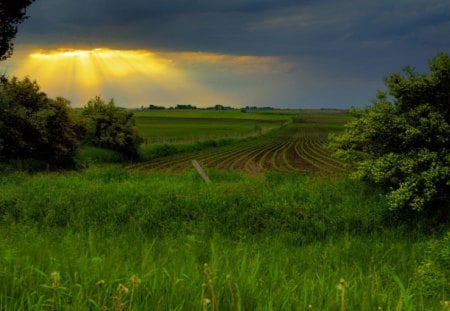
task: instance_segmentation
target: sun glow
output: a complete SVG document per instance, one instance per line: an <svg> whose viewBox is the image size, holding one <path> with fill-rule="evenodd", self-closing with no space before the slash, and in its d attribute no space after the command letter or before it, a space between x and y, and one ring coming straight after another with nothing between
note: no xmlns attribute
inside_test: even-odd
<svg viewBox="0 0 450 311"><path fill-rule="evenodd" d="M17 76L27 76L38 81L43 90L53 97L62 96L71 100L74 106L82 106L91 98L97 95L101 95L109 98L114 97L119 105L134 107L155 103L165 105L174 105L178 103L190 103L200 106L220 104L231 105L238 105L242 104L236 95L231 92L225 93L209 83L209 77L222 77L229 80L233 74L245 74L266 73L276 67L283 68L278 59L271 57L241 56L200 52L166 52L143 50L119 50L104 48L94 49L70 49L40 50L30 53L24 62L11 73ZM201 74L208 77L208 81L203 80Z"/></svg>
<svg viewBox="0 0 450 311"><path fill-rule="evenodd" d="M114 78L125 78L130 75L135 74L141 74L149 76L158 75L168 75L171 70L174 74L173 68L169 69L170 61L159 58L154 54L147 51L133 50L115 50L100 48L89 50L67 50L61 49L53 51L40 51L30 54L27 65L40 71L42 69L48 74L43 74L43 79L49 78L57 72L65 71L70 76L74 77L76 81L85 86L98 86L102 80Z"/></svg>

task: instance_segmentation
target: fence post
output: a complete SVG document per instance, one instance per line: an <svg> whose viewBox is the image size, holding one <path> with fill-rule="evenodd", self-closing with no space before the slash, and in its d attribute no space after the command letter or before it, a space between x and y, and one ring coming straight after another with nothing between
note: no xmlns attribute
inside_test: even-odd
<svg viewBox="0 0 450 311"><path fill-rule="evenodd" d="M204 171L200 165L197 161L198 160L192 160L192 164L195 168L199 174L203 179L206 183L210 183L211 182L209 178Z"/></svg>

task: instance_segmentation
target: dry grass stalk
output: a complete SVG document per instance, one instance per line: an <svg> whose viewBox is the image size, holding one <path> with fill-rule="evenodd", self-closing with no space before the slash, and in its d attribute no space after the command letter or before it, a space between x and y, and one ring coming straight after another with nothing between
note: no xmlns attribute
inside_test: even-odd
<svg viewBox="0 0 450 311"><path fill-rule="evenodd" d="M338 288L341 292L341 311L345 311L345 290L346 284L345 279L341 278L338 285Z"/></svg>
<svg viewBox="0 0 450 311"><path fill-rule="evenodd" d="M60 276L59 272L53 271L50 276L51 281L52 295L52 300L51 309L52 311L56 311L57 307L57 297L58 289L60 285Z"/></svg>
<svg viewBox="0 0 450 311"><path fill-rule="evenodd" d="M133 302L135 289L138 287L141 281L136 275L133 275L131 278L131 291L129 305L128 310L131 311L132 309Z"/></svg>
<svg viewBox="0 0 450 311"><path fill-rule="evenodd" d="M201 299L200 303L202 307L203 310L206 311L208 309L208 305L210 302L210 300L206 298L205 297L205 291L207 286L206 283L203 283L202 286L201 295Z"/></svg>
<svg viewBox="0 0 450 311"><path fill-rule="evenodd" d="M124 305L123 298L129 293L129 289L124 286L123 284L119 284L117 290L117 296L114 297L114 311L123 311L124 309L125 303Z"/></svg>
<svg viewBox="0 0 450 311"><path fill-rule="evenodd" d="M235 299L234 294L231 278L231 275L227 275L226 277L228 285L230 296L232 306L234 311L237 311L238 309Z"/></svg>
<svg viewBox="0 0 450 311"><path fill-rule="evenodd" d="M105 282L104 280L101 280L96 283L97 295L97 304L100 308L101 309L103 308L103 304L101 300L101 289Z"/></svg>
<svg viewBox="0 0 450 311"><path fill-rule="evenodd" d="M218 306L217 297L216 297L214 289L213 284L210 273L208 264L205 263L204 266L204 272L207 280L207 284L210 292L212 304L212 309L213 311L217 311L219 310Z"/></svg>

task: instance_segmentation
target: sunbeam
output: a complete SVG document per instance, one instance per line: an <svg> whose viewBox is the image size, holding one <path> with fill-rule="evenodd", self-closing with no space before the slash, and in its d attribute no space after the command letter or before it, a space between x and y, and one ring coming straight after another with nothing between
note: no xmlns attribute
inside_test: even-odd
<svg viewBox="0 0 450 311"><path fill-rule="evenodd" d="M144 50L118 50L106 48L96 48L94 49L62 49L33 51L12 73L18 76L27 76L38 81L44 91L51 96L62 96L71 100L74 106L82 106L91 98L97 95L115 98L119 105L131 107L147 106L151 103L166 105L189 104L204 106L219 104L236 106L244 103L242 95L232 89L225 89L220 85L211 85L210 80L214 79L243 88L244 95L248 96L249 92L242 83L236 81L244 80L251 75L259 77L272 73L279 73L290 69L290 65L274 57L238 56L201 52L164 52Z"/></svg>

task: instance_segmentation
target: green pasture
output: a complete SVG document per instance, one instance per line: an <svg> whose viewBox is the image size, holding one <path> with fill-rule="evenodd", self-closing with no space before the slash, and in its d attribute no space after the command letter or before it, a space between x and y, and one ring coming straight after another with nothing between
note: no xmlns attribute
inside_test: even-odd
<svg viewBox="0 0 450 311"><path fill-rule="evenodd" d="M206 185L193 170L180 174L154 174L132 173L118 166L104 166L79 172L2 175L0 182L0 305L2 310L112 310L120 305L126 310L341 310L342 303L347 310L444 310L440 302L449 300L448 273L450 237L437 227L431 236L427 227L413 229L386 210L383 198L378 191L346 178L274 173L251 177L232 172L208 170L212 183ZM338 288L341 278L346 281Z"/></svg>
<svg viewBox="0 0 450 311"><path fill-rule="evenodd" d="M170 143L189 142L233 138L239 138L257 135L278 127L287 122L290 122L294 116L298 115L299 110L264 110L256 112L251 111L245 112L238 110L225 110L221 111L207 110L152 110L148 111L135 111L134 113L139 131L145 143Z"/></svg>
<svg viewBox="0 0 450 311"><path fill-rule="evenodd" d="M297 114L302 110L247 110L245 113L240 110L185 110L165 109L167 110L138 110L134 111L135 116L139 117L141 116L175 118L187 118L226 119L238 119L261 120L275 121L273 120L283 121L287 120L292 116Z"/></svg>
<svg viewBox="0 0 450 311"><path fill-rule="evenodd" d="M351 118L345 111L335 110L301 110L263 110L242 112L239 110L225 110L221 111L209 110L164 110L134 111L137 124L140 133L144 139L145 143L166 143L189 142L220 139L235 138L258 135L278 127L282 125L296 120L315 127L333 126L340 127Z"/></svg>
<svg viewBox="0 0 450 311"><path fill-rule="evenodd" d="M236 138L254 135L258 135L266 131L280 126L285 121L275 120L232 119L206 118L199 117L195 118L166 117L136 116L137 125L140 133L143 138L145 143L165 143L190 142L229 138Z"/></svg>

